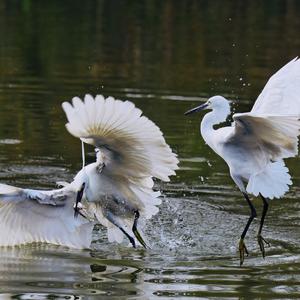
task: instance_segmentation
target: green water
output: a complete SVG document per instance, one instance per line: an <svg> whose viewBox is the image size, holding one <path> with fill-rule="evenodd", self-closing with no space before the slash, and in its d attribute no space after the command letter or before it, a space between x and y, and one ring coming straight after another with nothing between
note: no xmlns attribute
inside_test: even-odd
<svg viewBox="0 0 300 300"><path fill-rule="evenodd" d="M153 249L146 251L108 243L102 226L95 228L92 251L80 251L45 245L34 245L12 249L0 249L0 299L197 299L300 299L300 218L299 211L300 181L299 158L287 161L295 184L283 200L272 201L265 225L264 236L272 244L263 260L256 242L257 220L253 223L246 240L250 253L243 267L239 267L237 245L239 237L248 217L248 207L230 178L225 163L205 145L199 134L200 115L188 118L183 113L209 96L220 94L234 101L234 109L241 112L249 110L270 75L292 58L300 54L300 1L64 1L0 0L0 182L32 188L55 188L55 181L70 180L81 167L80 143L63 128L66 121L61 108L61 102L86 93L95 94L99 93L133 101L145 114L159 125L171 146L179 155L181 168L170 184L156 184L165 193L159 214L146 224L145 234ZM253 202L260 214L262 205L259 198ZM94 161L93 149L89 148L88 161Z"/></svg>

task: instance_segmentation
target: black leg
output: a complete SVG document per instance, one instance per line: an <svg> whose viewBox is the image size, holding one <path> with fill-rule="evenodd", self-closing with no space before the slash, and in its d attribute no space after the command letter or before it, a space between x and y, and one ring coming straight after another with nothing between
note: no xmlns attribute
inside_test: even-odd
<svg viewBox="0 0 300 300"><path fill-rule="evenodd" d="M257 238L260 249L262 253L263 258L265 258L265 250L264 243L270 246L269 242L268 242L263 238L261 234L264 223L265 218L268 210L269 205L267 199L266 199L261 195L260 195L262 199L263 203L263 209L260 224L258 233Z"/></svg>
<svg viewBox="0 0 300 300"><path fill-rule="evenodd" d="M85 186L85 183L83 183L81 188L80 191L78 191L75 204L74 207L74 217L77 218L78 214L80 214L79 212L80 208L79 210L78 205L80 203L82 199Z"/></svg>
<svg viewBox="0 0 300 300"><path fill-rule="evenodd" d="M134 248L136 248L136 246L134 238L129 235L122 227L117 226L125 235L129 240L133 247Z"/></svg>
<svg viewBox="0 0 300 300"><path fill-rule="evenodd" d="M251 213L247 223L241 236L242 239L244 239L251 223L256 216L257 216L255 208L249 198L247 194L245 193L243 193L244 196L251 210Z"/></svg>
<svg viewBox="0 0 300 300"><path fill-rule="evenodd" d="M137 223L140 216L140 214L138 210L134 211L134 221L133 225L132 230L135 236L140 243L144 248L147 248L147 246L142 237L137 229Z"/></svg>
<svg viewBox="0 0 300 300"><path fill-rule="evenodd" d="M246 225L241 235L240 241L239 243L240 261L240 265L242 265L244 261L245 254L245 252L247 256L249 253L244 242L244 239L251 224L254 218L257 216L255 208L251 202L247 194L245 193L243 193L244 196L250 208L251 212L250 216Z"/></svg>
<svg viewBox="0 0 300 300"><path fill-rule="evenodd" d="M136 244L134 238L131 236L120 226L115 218L115 217L112 213L108 211L105 215L108 220L122 231L124 235L128 238L134 249L135 247L136 249Z"/></svg>

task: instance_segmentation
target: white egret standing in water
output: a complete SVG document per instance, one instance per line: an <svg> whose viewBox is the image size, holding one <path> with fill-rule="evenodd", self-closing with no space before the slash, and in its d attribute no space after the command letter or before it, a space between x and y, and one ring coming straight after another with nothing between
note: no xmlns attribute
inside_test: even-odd
<svg viewBox="0 0 300 300"><path fill-rule="evenodd" d="M261 234L268 207L268 199L281 198L288 190L292 183L288 168L285 165L283 159L296 156L298 152L298 140L300 125L300 60L295 58L271 77L256 101L251 111L246 113L237 113L232 116L234 121L232 126L214 129L214 126L225 121L230 113L230 102L221 96L214 96L205 103L186 112L186 115L206 109L213 110L204 116L200 126L201 134L206 143L220 156L225 160L229 167L231 177L243 194L251 210L251 214L239 241L240 264L243 264L245 254L249 254L244 242L247 231L252 221L256 216L256 211L247 194L260 195L263 202L263 210L257 237L258 243L263 256L265 257L264 243L268 244Z"/></svg>
<svg viewBox="0 0 300 300"><path fill-rule="evenodd" d="M167 144L160 129L141 112L132 102L116 100L110 97L106 99L99 95L94 98L90 95L86 95L83 102L78 97L72 98L72 104L64 101L63 108L69 121L66 125L69 132L83 141L96 146L96 162L83 167L70 184L66 184L63 188L50 191L23 189L1 184L0 189L0 246L8 246L34 242L45 242L80 248L88 248L91 242L93 225L98 222L107 227L109 241L122 242L124 234L135 248L137 241L143 246L147 246L137 228L137 223L140 216L148 219L158 212L159 198L160 193L153 191L153 177L169 182L169 176L174 174L178 164L178 159Z"/></svg>

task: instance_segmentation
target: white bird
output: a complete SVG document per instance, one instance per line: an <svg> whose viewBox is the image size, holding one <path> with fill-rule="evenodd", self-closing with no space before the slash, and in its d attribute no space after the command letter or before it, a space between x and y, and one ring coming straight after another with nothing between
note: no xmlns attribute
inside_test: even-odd
<svg viewBox="0 0 300 300"><path fill-rule="evenodd" d="M300 60L296 58L287 64L271 77L256 101L251 111L246 113L237 113L233 115L233 122L231 126L215 129L214 126L225 121L230 113L230 102L221 96L213 96L205 103L186 112L186 115L206 109L212 110L203 117L200 130L204 141L228 164L231 177L243 194L251 210L251 214L239 241L240 265L244 263L244 255L249 253L243 240L252 221L256 216L256 211L247 194L260 195L264 205L257 237L258 243L263 256L265 257L264 243L269 244L261 235L264 221L268 208L268 199L281 198L289 189L292 183L289 171L284 162L284 158L295 157L298 153L298 139L300 127Z"/></svg>
<svg viewBox="0 0 300 300"><path fill-rule="evenodd" d="M69 132L83 141L96 146L96 162L83 167L81 171L76 175L73 182L60 189L50 191L23 189L1 184L0 189L0 246L9 246L35 242L45 242L79 248L88 248L91 242L93 226L97 221L108 228L108 241L122 242L124 233L135 248L137 241L143 246L147 247L137 228L137 223L139 216L148 219L158 212L159 198L160 192L153 190L153 177L169 182L169 176L174 175L178 164L178 159L167 144L160 129L141 112L132 102L116 100L111 97L105 99L100 94L94 98L90 95L86 95L83 103L78 97L72 98L72 104L65 101L62 105L69 121L66 125Z"/></svg>

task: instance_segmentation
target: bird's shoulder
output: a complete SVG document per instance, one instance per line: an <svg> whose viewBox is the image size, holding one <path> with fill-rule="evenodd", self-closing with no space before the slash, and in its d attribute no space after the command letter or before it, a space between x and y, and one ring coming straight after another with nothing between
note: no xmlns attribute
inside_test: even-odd
<svg viewBox="0 0 300 300"><path fill-rule="evenodd" d="M217 142L219 144L223 144L227 142L229 138L233 135L235 129L234 126L225 126L227 127L222 127L216 130L215 129L215 134L214 138Z"/></svg>

